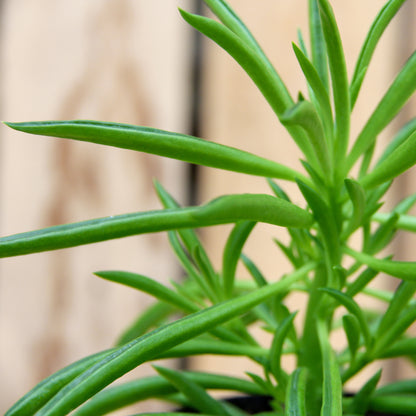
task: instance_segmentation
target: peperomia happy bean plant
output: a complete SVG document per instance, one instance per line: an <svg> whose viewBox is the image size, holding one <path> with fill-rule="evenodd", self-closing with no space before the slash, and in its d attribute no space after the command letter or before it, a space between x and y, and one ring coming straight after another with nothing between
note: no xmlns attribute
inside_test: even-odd
<svg viewBox="0 0 416 416"><path fill-rule="evenodd" d="M225 49L249 75L303 154L303 173L285 165L282 160L270 160L240 150L190 136L150 128L107 122L83 121L59 121L6 123L9 127L27 133L78 140L150 153L200 165L264 177L270 185L270 194L236 194L221 196L200 206L181 207L159 183L154 186L164 209L102 218L0 238L0 257L7 257L65 248L138 234L166 231L173 250L187 275L183 283L168 287L142 275L123 271L100 271L97 276L147 293L156 299L154 304L124 332L116 346L76 362L46 379L21 399L7 412L7 416L64 416L75 410L77 416L102 415L124 406L154 397L173 402L172 408L191 407L195 413L226 416L240 416L248 413L232 404L214 399L209 390L218 389L269 397L269 415L330 416L363 415L370 410L405 415L416 415L416 380L406 380L379 387L379 370L352 396L344 395L344 384L373 361L402 356L415 363L416 338L406 332L416 318L416 262L397 261L383 251L398 230L416 232L416 217L407 214L416 201L416 194L408 196L388 212L379 212L384 195L397 177L416 163L416 117L404 125L376 158L374 150L377 138L412 95L416 87L416 53L412 55L401 69L356 137L350 135L350 117L374 51L382 34L405 0L389 0L384 4L369 30L356 63L352 78L348 76L339 31L329 0L309 0L310 47L300 37L299 46L292 46L309 90L308 97L300 96L295 100L246 26L224 0L204 0L220 21L180 11L186 22ZM218 354L249 357L263 370L244 378L198 372L172 370L156 365L154 376L111 386L114 381L143 363L170 357L184 357L198 354ZM290 238L290 244L279 243L279 247L290 261L293 270L276 280L269 280L243 251L245 242L258 221L286 228ZM224 248L222 269L214 270L195 229L219 224L234 224ZM293 325L297 310L290 310L286 303L287 296L296 290L308 294L302 325ZM381 272L397 278L397 290L390 292L373 290L367 287ZM359 305L355 296L362 293L381 299L386 303L385 311L378 314ZM285 191L283 181L295 182L304 198L302 206L295 205ZM256 322L273 337L268 348L261 345L250 330ZM346 344L340 351L331 344L330 334L339 329L345 332ZM236 278L236 267L241 260L253 278L250 282ZM288 354L296 357L296 368L289 373L282 364ZM352 234L361 236L357 245L350 242Z"/></svg>

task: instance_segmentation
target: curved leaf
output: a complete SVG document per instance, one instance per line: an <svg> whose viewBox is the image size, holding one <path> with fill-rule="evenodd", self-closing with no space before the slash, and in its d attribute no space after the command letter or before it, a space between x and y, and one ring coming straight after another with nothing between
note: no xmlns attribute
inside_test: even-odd
<svg viewBox="0 0 416 416"><path fill-rule="evenodd" d="M0 257L7 257L71 247L139 234L171 230L181 228L191 228L230 223L234 223L240 220L246 220L264 222L282 226L301 227L309 226L312 222L312 217L309 213L298 207L281 199L266 194L252 195L246 194L240 195L236 194L217 198L205 205L198 207L170 209L128 214L97 219L76 223L50 227L40 230L18 234L0 239Z"/></svg>
<svg viewBox="0 0 416 416"><path fill-rule="evenodd" d="M115 349L109 354L75 378L55 395L37 414L37 416L60 416L71 411L118 378L141 364L154 358L165 351L234 318L289 287L295 282L303 278L311 269L314 265L310 265L287 276L282 280L259 289L246 295L221 303L171 323Z"/></svg>
<svg viewBox="0 0 416 416"><path fill-rule="evenodd" d="M348 172L358 158L373 144L377 136L390 122L400 110L416 89L416 52L414 52L398 74L361 131L354 144L347 158L346 165Z"/></svg>
<svg viewBox="0 0 416 416"><path fill-rule="evenodd" d="M118 123L92 121L86 120L76 120L72 121L52 121L13 123L4 123L10 127L16 130L28 133L83 141L126 149L134 150L171 158L200 165L255 175L279 178L293 181L297 177L302 176L290 168L277 163L238 149L215 143L191 136L152 128Z"/></svg>

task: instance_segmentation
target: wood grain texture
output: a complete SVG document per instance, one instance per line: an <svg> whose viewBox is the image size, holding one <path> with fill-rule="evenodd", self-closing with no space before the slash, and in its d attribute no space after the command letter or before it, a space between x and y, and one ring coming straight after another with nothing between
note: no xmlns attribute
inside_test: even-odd
<svg viewBox="0 0 416 416"><path fill-rule="evenodd" d="M188 79L190 31L177 12L177 6L190 7L188 0L182 2L117 0L66 1L46 0L35 2L20 0L6 2L4 12L2 79L2 120L72 119L77 118L105 120L157 126L164 129L185 132L188 124ZM21 395L50 373L83 356L111 346L122 329L151 301L149 297L98 279L91 274L96 270L119 269L139 272L165 282L179 276L178 266L171 253L165 235L157 234L147 237L132 238L75 249L4 260L0 265L0 408L1 414ZM180 201L185 199L186 168L184 164L136 153L86 144L17 134L1 127L1 160L0 227L2 235L63 223L160 207L152 187L152 180L157 177ZM137 373L149 373L147 367Z"/></svg>

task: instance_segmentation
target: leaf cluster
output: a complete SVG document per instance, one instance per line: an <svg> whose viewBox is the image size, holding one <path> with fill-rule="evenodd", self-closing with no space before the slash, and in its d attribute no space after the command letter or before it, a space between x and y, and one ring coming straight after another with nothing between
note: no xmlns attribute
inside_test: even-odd
<svg viewBox="0 0 416 416"><path fill-rule="evenodd" d="M353 74L349 79L338 25L329 0L308 0L310 45L306 46L303 37L293 49L305 78L308 97L293 98L278 73L246 26L224 0L204 0L217 20L179 10L185 21L223 48L250 77L302 153L303 171L298 171L277 160L271 160L241 150L187 135L138 126L85 120L6 123L11 128L26 133L83 141L148 153L209 167L263 177L270 186L270 193L224 195L199 206L181 207L161 184L155 182L155 189L162 205L160 209L61 225L0 238L0 258L66 248L144 233L165 232L185 275L183 283L166 286L147 276L119 270L97 272L95 276L144 292L156 301L122 333L115 346L74 363L47 378L21 399L7 412L7 416L29 416L100 415L153 397L173 403L175 407L186 406L203 415L242 416L245 412L229 403L216 400L210 392L217 389L271 397L272 415L322 416L363 415L370 410L398 411L404 415L416 415L416 380L406 380L378 388L380 372L371 377L351 399L343 396L345 383L373 361L405 356L413 364L416 360L416 338L407 332L416 319L416 261L396 261L384 252L398 231L416 232L416 218L408 213L416 201L416 193L402 200L389 212L380 212L384 195L398 176L416 164L416 117L398 131L376 160L374 151L378 136L398 113L416 90L416 53L409 57L355 138L350 134L351 116L374 51L384 31L406 0L387 0L375 18L361 49ZM175 370L155 365L156 376L114 385L113 381L145 362L202 354L244 356L259 365L261 375L248 373L248 378ZM289 260L292 269L275 280L268 279L244 252L245 243L258 222L286 228L290 241L288 245L276 240L277 246ZM214 269L196 229L221 224L233 224L223 251L221 270ZM297 290L307 294L303 321L287 307L286 297ZM398 279L397 289L391 292L376 290L370 284L383 273ZM360 304L358 294L379 299L386 304L385 312L377 313ZM293 203L284 189L283 180L296 183L305 201L300 205ZM264 347L250 329L258 323L272 336L271 345ZM340 351L331 344L331 333L336 330L344 331L346 344ZM252 278L249 282L238 279L237 266L241 261ZM283 362L287 354L296 357L296 369L286 371ZM361 237L360 247L351 243L351 236L358 233Z"/></svg>

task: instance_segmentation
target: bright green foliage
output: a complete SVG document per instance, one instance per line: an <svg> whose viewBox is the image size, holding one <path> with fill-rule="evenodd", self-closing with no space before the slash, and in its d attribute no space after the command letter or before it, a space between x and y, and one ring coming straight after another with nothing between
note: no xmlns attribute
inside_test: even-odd
<svg viewBox="0 0 416 416"><path fill-rule="evenodd" d="M416 201L416 194L410 195L388 212L380 212L385 194L398 176L416 164L416 117L409 121L391 139L377 160L373 160L378 136L414 93L416 86L416 53L409 57L356 137L351 137L351 113L357 100L374 52L383 32L406 0L386 0L369 30L349 81L342 42L330 0L304 0L309 13L310 46L299 33L299 46L292 45L305 79L302 88L310 93L295 102L277 71L243 22L224 0L204 0L218 20L179 11L185 21L222 47L248 74L302 153L304 171L293 169L280 160L266 159L244 151L186 135L138 126L84 120L6 123L10 127L21 132L83 141L153 154L213 168L263 177L270 186L271 194L246 194L224 195L198 206L183 207L157 182L155 188L163 209L88 220L80 223L62 225L0 238L0 258L65 248L146 233L166 232L173 251L185 273L184 281L168 287L137 273L118 271L100 271L95 275L112 282L119 283L152 296L155 302L124 331L114 347L70 365L40 383L9 410L6 416L65 416L74 410L77 416L103 415L133 403L155 397L173 403L173 408L188 404L202 415L243 416L245 411L213 398L209 390L216 389L271 396L272 416L319 416L364 415L369 410L387 410L405 415L416 415L416 380L407 380L379 388L380 370L368 380L353 398L343 398L343 384L373 361L401 356L416 364L416 339L406 332L416 320L416 261L397 261L390 253L389 245L398 230L416 233L416 218L409 213ZM250 381L218 374L185 372L154 366L159 375L112 386L117 379L143 363L168 358L203 354L247 357L263 370L258 374L248 373ZM274 276L268 277L244 252L246 242L258 222L287 228L288 242L276 241L276 245L289 260L292 268L284 273L277 263ZM198 235L198 228L224 224L233 225L223 250L222 268L216 271ZM359 294L370 295L387 304L382 314L369 310L354 297ZM370 288L372 281L383 277L383 272L398 280L397 289L391 292ZM307 304L290 311L285 299L295 290L307 294ZM281 180L297 183L304 202L297 205L283 189ZM255 324L273 335L269 346L261 346L251 330ZM343 349L336 349L331 342L331 333L336 329L344 331L346 342ZM238 266L240 259L252 278L248 281L239 279ZM283 362L288 354L295 356L297 367L288 372ZM361 245L353 244L351 236L361 235Z"/></svg>

